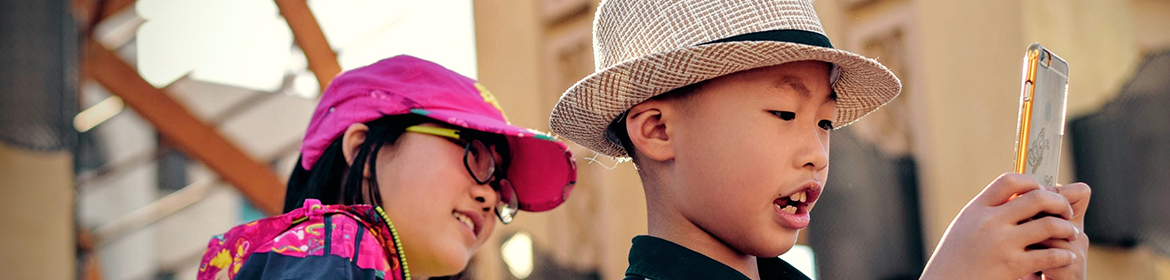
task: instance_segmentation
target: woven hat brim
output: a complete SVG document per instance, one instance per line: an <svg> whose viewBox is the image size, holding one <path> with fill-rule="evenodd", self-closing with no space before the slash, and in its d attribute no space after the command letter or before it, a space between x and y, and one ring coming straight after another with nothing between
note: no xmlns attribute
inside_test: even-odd
<svg viewBox="0 0 1170 280"><path fill-rule="evenodd" d="M634 106L652 97L684 86L741 71L799 61L812 60L832 63L839 68L840 75L833 86L838 98L836 120L838 127L845 127L893 100L901 92L901 83L893 73L875 60L846 51L793 43L769 41L740 41L693 46L644 56L624 61L590 75L575 84L564 93L553 109L550 119L551 130L558 135L600 154L616 157L627 157L626 152L620 145L608 139L607 127L620 115Z"/></svg>

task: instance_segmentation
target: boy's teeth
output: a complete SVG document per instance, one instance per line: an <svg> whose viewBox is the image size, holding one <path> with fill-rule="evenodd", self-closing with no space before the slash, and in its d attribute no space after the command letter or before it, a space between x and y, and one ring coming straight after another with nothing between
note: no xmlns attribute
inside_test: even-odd
<svg viewBox="0 0 1170 280"><path fill-rule="evenodd" d="M790 214L795 214L797 210L797 208L793 206L789 205L787 205L780 209L783 211Z"/></svg>
<svg viewBox="0 0 1170 280"><path fill-rule="evenodd" d="M792 201L803 203L805 202L807 198L807 194L805 192L801 191L790 195L789 200Z"/></svg>

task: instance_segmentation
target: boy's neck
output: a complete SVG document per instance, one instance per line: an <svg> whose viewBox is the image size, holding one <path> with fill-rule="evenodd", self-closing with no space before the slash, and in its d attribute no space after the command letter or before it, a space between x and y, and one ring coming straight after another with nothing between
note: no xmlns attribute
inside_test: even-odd
<svg viewBox="0 0 1170 280"><path fill-rule="evenodd" d="M704 255L736 270L751 279L759 280L760 278L755 257L736 250L705 230L699 227L679 213L659 203L648 203L648 235L667 240ZM652 197L649 192L646 197Z"/></svg>

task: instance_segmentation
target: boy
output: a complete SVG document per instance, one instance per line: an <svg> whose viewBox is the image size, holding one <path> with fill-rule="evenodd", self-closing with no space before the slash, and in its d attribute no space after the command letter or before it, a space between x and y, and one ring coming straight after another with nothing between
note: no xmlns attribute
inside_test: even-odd
<svg viewBox="0 0 1170 280"><path fill-rule="evenodd" d="M875 60L832 48L809 1L790 0L692 1L646 1L618 0L602 2L593 25L597 71L567 90L554 108L550 122L553 132L601 154L631 158L639 172L647 198L649 235L634 237L626 279L808 279L777 256L792 248L799 230L807 226L828 174L830 130L847 125L891 101L900 91L900 80ZM993 182L963 210L953 222L923 273L922 279L1017 279L1039 271L1057 279L1083 279L1088 240L1081 233L1089 186L1078 184L1038 192L1039 185L1020 174L1006 174ZM1024 247L1038 242L1049 249L1030 250ZM1057 216L1028 220L1043 211Z"/></svg>

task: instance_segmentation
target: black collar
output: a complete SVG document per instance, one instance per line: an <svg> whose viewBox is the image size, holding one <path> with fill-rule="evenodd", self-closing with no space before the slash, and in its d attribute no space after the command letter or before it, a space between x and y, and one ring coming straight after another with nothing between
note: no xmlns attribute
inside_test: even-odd
<svg viewBox="0 0 1170 280"><path fill-rule="evenodd" d="M691 279L733 279L750 280L745 275L726 265L699 253L669 241L655 237L642 235L635 237L629 255L629 267L626 272L627 279L634 278L642 278L660 280ZM787 279L806 280L810 279L798 270L779 258L757 258L758 270L762 280Z"/></svg>

